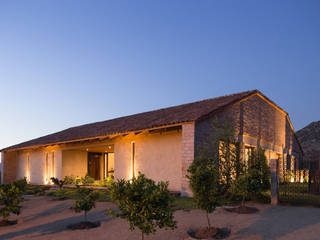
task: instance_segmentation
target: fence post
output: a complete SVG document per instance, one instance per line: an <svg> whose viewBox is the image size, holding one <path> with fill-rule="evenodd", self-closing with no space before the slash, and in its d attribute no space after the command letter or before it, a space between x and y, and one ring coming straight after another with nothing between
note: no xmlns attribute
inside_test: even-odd
<svg viewBox="0 0 320 240"><path fill-rule="evenodd" d="M270 159L270 163L271 179L271 205L278 205L279 201L279 189L278 172L278 159Z"/></svg>

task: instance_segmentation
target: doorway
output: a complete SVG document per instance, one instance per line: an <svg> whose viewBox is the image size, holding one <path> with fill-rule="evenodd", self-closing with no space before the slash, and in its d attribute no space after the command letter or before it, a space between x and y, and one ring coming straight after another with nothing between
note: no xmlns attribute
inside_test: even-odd
<svg viewBox="0 0 320 240"><path fill-rule="evenodd" d="M92 152L88 152L88 172L89 176L95 179L95 180L99 180L101 179L100 174L100 163L102 159L102 153Z"/></svg>

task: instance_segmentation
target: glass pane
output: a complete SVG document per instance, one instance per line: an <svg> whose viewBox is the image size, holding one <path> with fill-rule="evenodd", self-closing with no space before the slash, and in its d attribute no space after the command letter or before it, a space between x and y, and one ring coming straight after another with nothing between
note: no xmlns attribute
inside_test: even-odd
<svg viewBox="0 0 320 240"><path fill-rule="evenodd" d="M114 153L108 153L108 176L114 176Z"/></svg>

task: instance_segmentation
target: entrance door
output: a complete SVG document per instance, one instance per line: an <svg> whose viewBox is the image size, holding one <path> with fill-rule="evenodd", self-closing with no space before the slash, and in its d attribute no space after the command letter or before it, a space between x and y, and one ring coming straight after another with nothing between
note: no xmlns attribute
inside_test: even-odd
<svg viewBox="0 0 320 240"><path fill-rule="evenodd" d="M95 179L96 180L100 180L100 163L102 154L100 153L98 153L88 152L88 172L89 176Z"/></svg>

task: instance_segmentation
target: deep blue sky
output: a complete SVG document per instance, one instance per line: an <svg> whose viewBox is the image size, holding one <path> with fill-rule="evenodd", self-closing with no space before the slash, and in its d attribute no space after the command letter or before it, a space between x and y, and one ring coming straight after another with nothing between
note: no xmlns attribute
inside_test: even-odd
<svg viewBox="0 0 320 240"><path fill-rule="evenodd" d="M258 89L286 110L291 117L294 127L298 130L312 121L320 120L319 104L320 98L320 1L283 0L221 1L207 0L195 1L179 0L93 1L23 1L1 0L0 8L0 148L26 140L77 125L194 101L251 89Z"/></svg>

